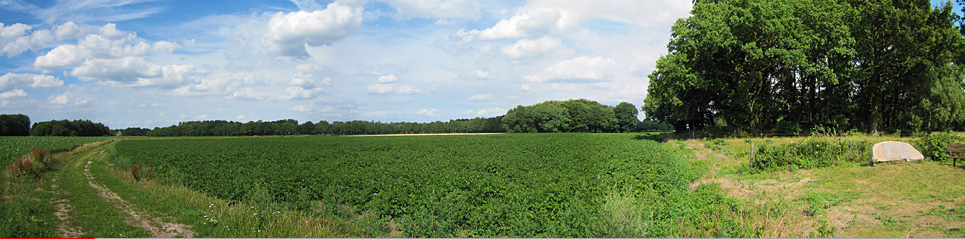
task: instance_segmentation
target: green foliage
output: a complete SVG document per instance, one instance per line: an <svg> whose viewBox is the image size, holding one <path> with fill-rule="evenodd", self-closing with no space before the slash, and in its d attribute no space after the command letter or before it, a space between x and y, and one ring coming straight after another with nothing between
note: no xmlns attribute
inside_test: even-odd
<svg viewBox="0 0 965 239"><path fill-rule="evenodd" d="M437 121L426 123L402 122L385 123L359 120L342 122L338 121L330 123L326 121L315 123L309 121L299 125L296 120L291 119L272 121L252 121L245 123L221 120L189 121L166 127L155 128L142 133L148 136L243 136L266 135L291 135L300 134L305 135L316 134L349 135L372 134L408 134L431 133L483 133L506 132L502 125L502 116L490 118L457 119L446 122Z"/></svg>
<svg viewBox="0 0 965 239"><path fill-rule="evenodd" d="M385 230L388 221L393 219L406 237L591 237L614 236L745 236L736 204L723 196L719 188L700 189L698 194L688 193L688 186L698 177L676 150L656 141L636 140L625 134L508 134L477 136L391 137L341 137L325 136L307 137L204 139L149 139L120 141L114 146L117 151L109 160L120 166L130 162L150 163L155 168L155 180L183 185L216 197L278 208L312 208L316 213L340 217L355 216L373 222L372 230ZM726 222L681 233L681 222L705 225L710 222ZM623 227L624 222L636 223Z"/></svg>
<svg viewBox="0 0 965 239"><path fill-rule="evenodd" d="M805 169L834 166L850 163L862 163L867 161L868 153L870 151L871 143L846 139L821 139L809 138L802 141L778 145L766 144L761 145L756 149L755 158L750 168L756 170Z"/></svg>
<svg viewBox="0 0 965 239"><path fill-rule="evenodd" d="M34 123L31 129L31 136L107 136L111 134L110 129L101 123L95 123L89 120L78 120L70 121L66 120L56 120Z"/></svg>
<svg viewBox="0 0 965 239"><path fill-rule="evenodd" d="M928 159L936 161L943 161L950 160L946 157L950 155L947 151L947 145L950 144L960 143L965 140L965 138L955 134L946 132L947 133L937 133L925 135L916 140L912 141L912 144Z"/></svg>
<svg viewBox="0 0 965 239"><path fill-rule="evenodd" d="M548 101L530 106L519 106L508 111L502 122L507 132L516 133L572 132L627 132L633 129L638 122L636 118L637 110L631 103L622 102L616 107L606 106L594 101L580 99L578 100L556 101Z"/></svg>
<svg viewBox="0 0 965 239"><path fill-rule="evenodd" d="M30 120L28 116L21 114L0 114L0 136L30 136Z"/></svg>
<svg viewBox="0 0 965 239"><path fill-rule="evenodd" d="M649 119L673 124L677 131L711 128L724 128L730 131L772 132L797 135L818 125L843 131L856 128L869 132L901 130L907 132L959 128L965 127L965 99L961 47L965 42L955 23L958 19L949 5L934 8L927 1L807 0L724 0L720 1L696 1L688 18L680 19L674 24L667 54L656 61L657 69L649 76L650 84L643 109Z"/></svg>
<svg viewBox="0 0 965 239"><path fill-rule="evenodd" d="M39 147L47 150L51 153L55 153L67 151L73 147L79 146L88 143L96 142L111 139L110 137L34 137L0 137L0 163L5 165L12 161L17 157L23 156L32 152L32 149Z"/></svg>

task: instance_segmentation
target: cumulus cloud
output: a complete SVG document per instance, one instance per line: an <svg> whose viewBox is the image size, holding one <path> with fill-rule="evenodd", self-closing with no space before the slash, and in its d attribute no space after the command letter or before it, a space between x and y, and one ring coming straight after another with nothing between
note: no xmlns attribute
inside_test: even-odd
<svg viewBox="0 0 965 239"><path fill-rule="evenodd" d="M384 1L396 9L396 18L400 19L421 18L463 19L477 19L481 16L479 2L470 0L397 0L393 1Z"/></svg>
<svg viewBox="0 0 965 239"><path fill-rule="evenodd" d="M476 70L473 74L474 77L481 79L490 79L491 77L488 71L478 70Z"/></svg>
<svg viewBox="0 0 965 239"><path fill-rule="evenodd" d="M315 74L317 71L321 70L321 67L316 65L310 64L301 64L296 67L296 71L290 81L291 85L300 87L303 89L314 89L318 87L326 87L332 85L332 79L326 77L318 80Z"/></svg>
<svg viewBox="0 0 965 239"><path fill-rule="evenodd" d="M43 88L63 86L63 81L54 76L41 74L19 73L8 73L0 76L0 91L6 91L20 87Z"/></svg>
<svg viewBox="0 0 965 239"><path fill-rule="evenodd" d="M402 85L390 84L375 84L368 87L367 89L370 93L381 94L388 94L392 93L399 94L408 94L421 93L421 90L413 86Z"/></svg>
<svg viewBox="0 0 965 239"><path fill-rule="evenodd" d="M139 78L150 78L162 75L162 68L139 57L125 57L117 59L91 59L87 60L80 66L73 69L70 74L82 80L100 80L122 82L131 82L135 81Z"/></svg>
<svg viewBox="0 0 965 239"><path fill-rule="evenodd" d="M550 52L561 51L564 47L561 40L562 39L546 36L536 39L522 39L511 45L502 48L502 52L507 56L513 59L529 58L539 56Z"/></svg>
<svg viewBox="0 0 965 239"><path fill-rule="evenodd" d="M438 114L439 110L434 108L432 109L422 109L416 112L417 115L423 115L429 117L435 117L440 115Z"/></svg>
<svg viewBox="0 0 965 239"><path fill-rule="evenodd" d="M0 100L4 100L12 98L18 98L25 97L28 95L27 94L24 90L20 89L16 89L14 90L0 93Z"/></svg>
<svg viewBox="0 0 965 239"><path fill-rule="evenodd" d="M0 55L6 55L9 57L17 56L27 50L39 50L45 48L47 43L54 40L54 36L50 30L37 30L28 35L26 33L33 28L24 24L18 23L8 26L4 26L4 24L0 22Z"/></svg>
<svg viewBox="0 0 965 239"><path fill-rule="evenodd" d="M470 100L481 101L486 101L491 99L491 95L489 94L477 94L472 96L471 95L468 99Z"/></svg>
<svg viewBox="0 0 965 239"><path fill-rule="evenodd" d="M135 42L137 39L136 34L128 33L119 30L110 22L99 29L99 34L89 34L79 39L77 44L66 44L60 45L51 50L44 55L37 57L34 62L34 67L47 72L53 71L66 68L79 66L88 59L134 57L160 53L170 53L175 50L181 48L180 44L164 41L155 42L153 45L145 42Z"/></svg>
<svg viewBox="0 0 965 239"><path fill-rule="evenodd" d="M300 86L296 86L294 87L290 87L285 89L286 95L279 98L286 100L293 99L310 99L314 98L319 94L325 91L321 88L315 88L307 89Z"/></svg>
<svg viewBox="0 0 965 239"><path fill-rule="evenodd" d="M84 88L76 85L71 85L65 92L56 95L52 95L48 97L48 102L52 104L57 105L64 106L69 105L78 106L85 105L94 98L83 93Z"/></svg>
<svg viewBox="0 0 965 239"><path fill-rule="evenodd" d="M354 32L361 26L362 18L362 8L356 8L340 5L336 2L327 5L326 9L309 12L301 11L286 13L278 12L271 17L265 39L269 51L278 55L298 57L307 57L306 45L311 46L320 46L330 44Z"/></svg>
<svg viewBox="0 0 965 239"><path fill-rule="evenodd" d="M530 82L543 82L557 80L592 80L597 81L606 80L613 75L617 66L617 62L610 58L598 57L589 58L591 57L582 56L569 60L562 61L550 67L545 69L542 73L538 74L524 76L523 79Z"/></svg>
<svg viewBox="0 0 965 239"><path fill-rule="evenodd" d="M494 107L495 108L490 108L478 110L468 110L464 112L467 114L474 114L475 116L488 117L503 115L508 111L505 109Z"/></svg>
<svg viewBox="0 0 965 239"><path fill-rule="evenodd" d="M83 27L78 25L72 21L67 22L60 25L56 27L55 33L56 37L61 40L70 39L75 39L80 37L85 34L89 31L89 27Z"/></svg>
<svg viewBox="0 0 965 239"><path fill-rule="evenodd" d="M391 83L396 82L398 81L397 77L391 74L389 75L380 76L378 79L378 82L381 83Z"/></svg>
<svg viewBox="0 0 965 239"><path fill-rule="evenodd" d="M251 90L250 86L261 81L254 75L247 73L233 72L235 73L223 73L213 74L199 79L188 84L184 84L173 91L174 95L188 96L205 95L226 95L235 97L246 98L247 92Z"/></svg>

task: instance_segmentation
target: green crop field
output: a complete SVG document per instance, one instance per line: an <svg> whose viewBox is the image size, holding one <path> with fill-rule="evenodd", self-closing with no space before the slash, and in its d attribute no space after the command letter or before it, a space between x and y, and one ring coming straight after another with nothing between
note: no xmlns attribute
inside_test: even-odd
<svg viewBox="0 0 965 239"><path fill-rule="evenodd" d="M29 153L33 148L38 147L43 148L53 153L55 153L69 150L72 147L80 146L84 144L106 140L114 138L115 137L46 137L24 136L2 136L0 139L0 163L6 164L12 161L17 157L22 156Z"/></svg>
<svg viewBox="0 0 965 239"><path fill-rule="evenodd" d="M641 140L634 134L507 134L497 135L411 137L338 137L332 136L288 137L158 139L123 140L116 144L109 161L121 168L134 163L149 164L155 181L181 185L223 199L270 207L305 211L325 217L353 217L374 216L374 224L365 235L378 236L398 231L408 237L586 237L617 236L753 236L734 214L739 205L735 200L723 197L720 189L709 185L690 192L687 187L699 176L691 168L678 147L650 140Z"/></svg>

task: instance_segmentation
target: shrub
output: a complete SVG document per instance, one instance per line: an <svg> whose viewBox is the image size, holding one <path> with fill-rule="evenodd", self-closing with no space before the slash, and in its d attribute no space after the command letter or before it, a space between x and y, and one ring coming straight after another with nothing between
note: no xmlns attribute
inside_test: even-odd
<svg viewBox="0 0 965 239"><path fill-rule="evenodd" d="M949 154L947 151L947 144L964 141L963 137L945 132L947 133L941 133L925 135L921 136L918 140L912 141L912 144L928 159L936 161L946 161Z"/></svg>
<svg viewBox="0 0 965 239"><path fill-rule="evenodd" d="M766 144L762 145L756 151L755 159L750 168L759 170L788 169L794 167L804 169L834 166L847 162L860 163L866 161L867 153L870 149L870 143L864 141L860 141L841 139L836 140L832 139L808 139L800 142L777 145Z"/></svg>

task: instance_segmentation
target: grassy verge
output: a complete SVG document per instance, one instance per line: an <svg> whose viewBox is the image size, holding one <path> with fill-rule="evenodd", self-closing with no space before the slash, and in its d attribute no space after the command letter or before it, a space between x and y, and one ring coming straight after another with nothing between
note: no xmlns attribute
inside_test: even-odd
<svg viewBox="0 0 965 239"><path fill-rule="evenodd" d="M731 195L740 198L748 205L748 218L763 231L763 235L769 237L795 237L818 236L853 237L960 237L965 224L961 219L965 212L960 203L965 200L965 185L961 184L962 169L951 167L950 162L924 161L916 163L870 167L858 163L808 169L785 168L751 173L741 169L747 166L750 160L750 142L755 142L755 147L768 140L773 144L800 142L807 138L783 138L779 139L725 139L723 155L719 148L707 149L702 140L691 140L686 143L702 155L691 160L703 165L710 172L697 182L717 182ZM878 137L863 136L859 137L843 137L852 140L875 142L894 140L909 142L915 140L910 138Z"/></svg>

